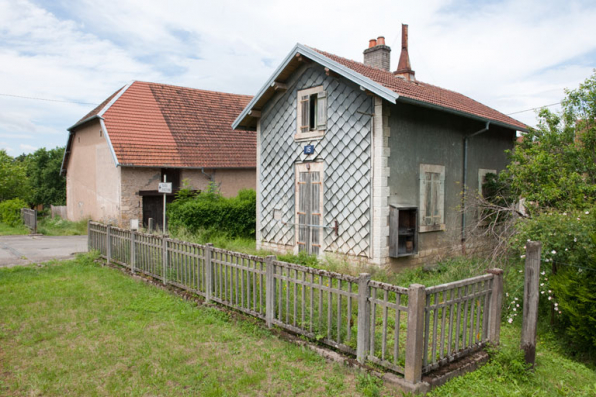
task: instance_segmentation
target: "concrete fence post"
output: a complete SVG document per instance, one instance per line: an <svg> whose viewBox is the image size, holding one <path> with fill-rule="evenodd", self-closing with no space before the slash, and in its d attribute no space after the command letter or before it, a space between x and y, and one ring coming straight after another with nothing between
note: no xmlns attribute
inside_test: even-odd
<svg viewBox="0 0 596 397"><path fill-rule="evenodd" d="M167 279L168 257L168 239L166 236L162 236L164 237L161 237L162 241L162 258L163 272L162 270L163 284L167 286Z"/></svg>
<svg viewBox="0 0 596 397"><path fill-rule="evenodd" d="M265 314L267 327L272 328L272 321L275 315L275 281L274 276L275 268L274 261L277 257L269 255L265 258L266 268L266 312Z"/></svg>
<svg viewBox="0 0 596 397"><path fill-rule="evenodd" d="M536 341L539 297L539 282L541 255L541 242L527 241L526 246L525 277L523 307L523 316L521 340L521 348L525 353L525 359L526 363L531 364L531 368L534 369L536 354Z"/></svg>
<svg viewBox="0 0 596 397"><path fill-rule="evenodd" d="M411 284L408 290L408 314L406 344L406 353L404 373L405 381L412 384L416 384L421 382L422 376L423 351L424 341L424 326L426 299L426 295L425 286L418 284Z"/></svg>
<svg viewBox="0 0 596 397"><path fill-rule="evenodd" d="M33 215L33 220L32 225L33 223L33 231L32 229L33 234L36 234L37 232L37 210L34 210Z"/></svg>
<svg viewBox="0 0 596 397"><path fill-rule="evenodd" d="M91 220L89 219L87 223L87 243L88 251L91 251L92 247L91 242L92 242L91 231Z"/></svg>
<svg viewBox="0 0 596 397"><path fill-rule="evenodd" d="M494 275L491 294L490 303L488 329L488 334L490 343L496 346L500 343L500 328L502 311L503 293L503 269L494 268L488 270L486 272Z"/></svg>
<svg viewBox="0 0 596 397"><path fill-rule="evenodd" d="M149 218L148 221L148 228L147 233L150 234L153 232L154 228L154 220L153 218Z"/></svg>
<svg viewBox="0 0 596 397"><path fill-rule="evenodd" d="M107 264L110 264L111 256L111 225L107 225L106 232L106 254Z"/></svg>
<svg viewBox="0 0 596 397"><path fill-rule="evenodd" d="M130 247L130 261L131 271L134 275L135 271L136 261L136 232L133 230L131 230L130 235L131 246Z"/></svg>
<svg viewBox="0 0 596 397"><path fill-rule="evenodd" d="M358 326L357 331L357 361L362 364L366 361L367 355L367 351L370 347L371 315L370 303L369 301L370 293L369 282L372 276L368 273L361 273L358 280L358 315L357 322Z"/></svg>
<svg viewBox="0 0 596 397"><path fill-rule="evenodd" d="M205 279L205 299L208 304L211 300L213 291L213 277L212 254L212 250L213 244L209 243L205 245L204 252Z"/></svg>

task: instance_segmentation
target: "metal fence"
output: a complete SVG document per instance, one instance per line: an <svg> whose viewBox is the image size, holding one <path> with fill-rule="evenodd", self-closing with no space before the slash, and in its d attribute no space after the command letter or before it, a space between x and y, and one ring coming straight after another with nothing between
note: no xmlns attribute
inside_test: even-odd
<svg viewBox="0 0 596 397"><path fill-rule="evenodd" d="M21 217L24 224L30 229L32 233L36 233L37 231L37 211L32 209L25 208L21 208Z"/></svg>
<svg viewBox="0 0 596 397"><path fill-rule="evenodd" d="M201 245L89 222L88 243L90 250L97 250L110 262L118 263L134 272L145 274L182 289L264 320L269 327L275 325L315 340L357 357L361 364L368 361L404 375L406 383L417 384L424 374L474 352L488 343L498 344L503 289L501 269L491 269L488 274L447 284L426 288L418 283L406 288L371 280L370 275L364 273L356 277L279 261L274 256L260 257L215 248L211 244Z"/></svg>

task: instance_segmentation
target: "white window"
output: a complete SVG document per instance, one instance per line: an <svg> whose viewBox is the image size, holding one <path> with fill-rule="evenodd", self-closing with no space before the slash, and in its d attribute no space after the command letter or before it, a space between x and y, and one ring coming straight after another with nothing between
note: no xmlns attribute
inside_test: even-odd
<svg viewBox="0 0 596 397"><path fill-rule="evenodd" d="M302 163L296 165L295 215L296 231L296 252L304 251L310 254L318 255L322 253L323 221L323 163Z"/></svg>
<svg viewBox="0 0 596 397"><path fill-rule="evenodd" d="M322 86L315 87L298 91L297 96L297 129L295 139L308 139L319 138L323 136L327 127L327 96Z"/></svg>
<svg viewBox="0 0 596 397"><path fill-rule="evenodd" d="M487 174L497 174L497 171L493 169L484 169L480 168L478 171L478 191L481 196L485 196L483 186L486 181L486 178Z"/></svg>
<svg viewBox="0 0 596 397"><path fill-rule="evenodd" d="M420 164L420 221L419 232L427 232L432 231L445 230L444 213L444 195L445 167L440 165L436 165Z"/></svg>

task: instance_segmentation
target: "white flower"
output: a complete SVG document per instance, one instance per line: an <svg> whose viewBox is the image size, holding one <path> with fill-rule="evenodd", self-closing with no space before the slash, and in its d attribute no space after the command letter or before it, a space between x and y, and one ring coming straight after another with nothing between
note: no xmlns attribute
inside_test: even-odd
<svg viewBox="0 0 596 397"><path fill-rule="evenodd" d="M585 214L588 215L589 213L589 211L585 211Z"/></svg>
<svg viewBox="0 0 596 397"><path fill-rule="evenodd" d="M516 304L516 307L519 307L519 304Z"/></svg>
<svg viewBox="0 0 596 397"><path fill-rule="evenodd" d="M509 318L508 321L510 324L514 321L513 320L512 318Z"/></svg>
<svg viewBox="0 0 596 397"><path fill-rule="evenodd" d="M549 295L551 293L553 292L550 290L548 290Z"/></svg>
<svg viewBox="0 0 596 397"><path fill-rule="evenodd" d="M544 286L544 283L541 283L540 286Z"/></svg>
<svg viewBox="0 0 596 397"><path fill-rule="evenodd" d="M526 257L526 255L521 255L520 258L522 258L522 259ZM520 270L520 272L521 272L521 271Z"/></svg>
<svg viewBox="0 0 596 397"><path fill-rule="evenodd" d="M519 270L519 273L522 273L522 270Z"/></svg>
<svg viewBox="0 0 596 397"><path fill-rule="evenodd" d="M541 291L541 294L544 294L544 291Z"/></svg>
<svg viewBox="0 0 596 397"><path fill-rule="evenodd" d="M565 212L562 214L565 216L568 214Z"/></svg>
<svg viewBox="0 0 596 397"><path fill-rule="evenodd" d="M561 310L560 312L559 310L559 314L562 314Z"/></svg>
<svg viewBox="0 0 596 397"><path fill-rule="evenodd" d="M552 249L551 254L555 255L557 253L555 252L557 251L553 250Z"/></svg>
<svg viewBox="0 0 596 397"><path fill-rule="evenodd" d="M568 248L565 248L565 251L568 251Z"/></svg>
<svg viewBox="0 0 596 397"><path fill-rule="evenodd" d="M506 294L507 298L509 295L507 292Z"/></svg>
<svg viewBox="0 0 596 397"><path fill-rule="evenodd" d="M513 311L516 311L518 309L514 308L513 307Z"/></svg>
<svg viewBox="0 0 596 397"><path fill-rule="evenodd" d="M574 242L577 242L577 238L574 238Z"/></svg>
<svg viewBox="0 0 596 397"><path fill-rule="evenodd" d="M515 313L514 316L517 316L517 313Z"/></svg>
<svg viewBox="0 0 596 397"><path fill-rule="evenodd" d="M519 299L516 297L515 300L516 301Z"/></svg>
<svg viewBox="0 0 596 397"><path fill-rule="evenodd" d="M548 278L545 278L545 281L548 281Z"/></svg>
<svg viewBox="0 0 596 397"><path fill-rule="evenodd" d="M542 270L541 275L545 275L545 271L543 271Z"/></svg>
<svg viewBox="0 0 596 397"><path fill-rule="evenodd" d="M551 300L553 298L550 296L549 295L548 300Z"/></svg>

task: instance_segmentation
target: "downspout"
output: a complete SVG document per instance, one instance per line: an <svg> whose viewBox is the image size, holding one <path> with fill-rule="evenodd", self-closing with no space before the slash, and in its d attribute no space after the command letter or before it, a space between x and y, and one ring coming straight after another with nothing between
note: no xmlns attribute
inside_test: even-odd
<svg viewBox="0 0 596 397"><path fill-rule="evenodd" d="M214 176L213 174L209 174L204 171L204 167L202 167L201 170L202 174L203 174L212 182L216 181L214 180Z"/></svg>
<svg viewBox="0 0 596 397"><path fill-rule="evenodd" d="M467 187L467 181L468 159L468 147L469 139L473 137L481 134L489 130L490 121L486 121L486 126L484 128L464 137L463 169L463 183L462 206L461 229L461 237L462 253L465 254L466 253L465 248L466 234L465 230L466 222L466 210L465 203L466 205Z"/></svg>

